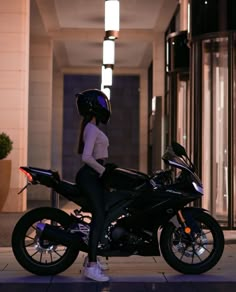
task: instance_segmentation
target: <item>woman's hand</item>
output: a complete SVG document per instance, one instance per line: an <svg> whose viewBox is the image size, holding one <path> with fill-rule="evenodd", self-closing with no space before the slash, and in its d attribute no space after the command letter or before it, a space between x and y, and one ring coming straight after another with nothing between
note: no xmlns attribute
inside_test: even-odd
<svg viewBox="0 0 236 292"><path fill-rule="evenodd" d="M108 163L104 165L105 169L105 170L101 176L101 179L103 183L105 186L109 185L110 182L113 174L114 174L114 170L118 167L116 164L112 163Z"/></svg>

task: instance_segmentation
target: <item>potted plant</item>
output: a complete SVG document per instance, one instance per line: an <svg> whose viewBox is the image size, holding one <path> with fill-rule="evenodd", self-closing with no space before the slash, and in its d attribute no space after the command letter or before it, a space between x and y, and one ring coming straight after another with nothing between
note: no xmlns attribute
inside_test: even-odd
<svg viewBox="0 0 236 292"><path fill-rule="evenodd" d="M3 207L8 195L10 185L11 171L11 160L5 159L10 153L11 152L13 143L9 136L5 133L3 132L1 133L0 134L0 212L3 208Z"/></svg>

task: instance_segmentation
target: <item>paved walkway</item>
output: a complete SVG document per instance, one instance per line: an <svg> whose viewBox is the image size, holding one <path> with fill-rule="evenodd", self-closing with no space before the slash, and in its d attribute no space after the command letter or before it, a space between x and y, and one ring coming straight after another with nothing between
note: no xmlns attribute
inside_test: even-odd
<svg viewBox="0 0 236 292"><path fill-rule="evenodd" d="M58 292L67 290L71 292L76 291L81 291L92 292L99 291L103 292L107 291L122 292L128 291L132 292L151 291L166 292L179 291L183 292L212 291L217 292L222 291L227 292L232 291L236 291L236 241L235 233L231 232L225 232L226 244L224 253L219 263L210 271L201 275L182 275L171 268L167 265L162 257L149 257L133 256L125 258L110 258L108 262L109 266L110 283L99 283L85 279L81 273L82 264L85 254L81 252L75 263L66 271L60 275L44 277L33 275L23 269L17 262L14 257L10 247L0 247L0 291L14 292L29 291L38 292Z"/></svg>

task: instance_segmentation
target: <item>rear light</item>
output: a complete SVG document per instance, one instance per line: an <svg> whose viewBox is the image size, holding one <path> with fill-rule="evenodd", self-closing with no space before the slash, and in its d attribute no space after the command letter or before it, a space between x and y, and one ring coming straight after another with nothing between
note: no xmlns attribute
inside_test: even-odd
<svg viewBox="0 0 236 292"><path fill-rule="evenodd" d="M28 181L32 182L33 180L33 179L32 175L25 170L21 168L18 169L23 172L26 176L28 180Z"/></svg>

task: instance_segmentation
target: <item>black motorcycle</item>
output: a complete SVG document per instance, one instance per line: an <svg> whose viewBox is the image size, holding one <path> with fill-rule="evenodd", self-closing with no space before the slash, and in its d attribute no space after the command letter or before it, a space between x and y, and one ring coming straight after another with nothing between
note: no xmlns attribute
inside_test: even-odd
<svg viewBox="0 0 236 292"><path fill-rule="evenodd" d="M150 176L131 169L117 168L110 182L110 189L106 193L106 218L102 235L98 247L98 255L105 257L125 257L133 255L148 256L163 256L166 262L174 269L185 274L198 274L206 272L216 265L221 258L224 248L224 236L220 226L207 210L192 206L192 202L200 199L203 194L202 184L195 171L194 166L183 147L175 141L166 151L162 158L169 167ZM90 208L85 196L81 193L79 185L62 180L56 171L42 169L31 167L20 167L27 177L28 183L21 191L30 184L41 184L51 188L63 196L82 207L70 215L60 209L49 207L42 207L31 210L22 216L15 226L12 236L12 247L15 256L20 265L30 272L39 275L54 275L62 272L72 265L80 251L87 252L90 227Z"/></svg>

